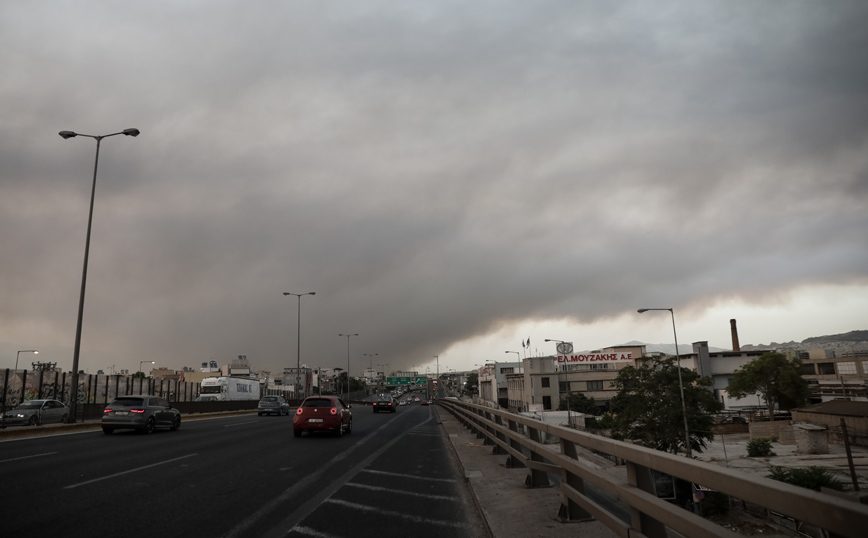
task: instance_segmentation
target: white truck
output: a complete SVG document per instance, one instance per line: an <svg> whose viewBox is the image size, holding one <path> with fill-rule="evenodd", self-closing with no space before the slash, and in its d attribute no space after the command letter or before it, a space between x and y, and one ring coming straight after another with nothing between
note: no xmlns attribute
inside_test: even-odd
<svg viewBox="0 0 868 538"><path fill-rule="evenodd" d="M228 377L214 377L203 379L200 385L200 394L196 401L218 401L241 400L260 400L260 384L258 380L248 378Z"/></svg>

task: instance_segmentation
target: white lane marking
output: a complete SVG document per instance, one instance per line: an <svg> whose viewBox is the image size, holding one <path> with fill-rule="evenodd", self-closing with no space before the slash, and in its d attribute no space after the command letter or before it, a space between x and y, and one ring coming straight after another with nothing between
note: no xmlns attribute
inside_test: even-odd
<svg viewBox="0 0 868 538"><path fill-rule="evenodd" d="M338 536L320 532L315 530L308 527L295 527L291 531L309 536L316 538L340 538Z"/></svg>
<svg viewBox="0 0 868 538"><path fill-rule="evenodd" d="M104 480L131 473L180 460L198 455L196 453L160 462L129 470L99 478L64 487L63 489L70 489Z"/></svg>
<svg viewBox="0 0 868 538"><path fill-rule="evenodd" d="M325 465L295 483L258 510L244 519L228 532L224 534L221 538L235 538L246 535L247 530L265 515L280 507L298 491L319 480L326 470ZM305 503L286 519L293 522L285 525L289 530L278 530L279 534L271 533L264 535L268 538L282 536L293 530L291 529L322 502L317 499L330 495L345 483L353 476L358 473L358 469L365 466L406 434L405 431L370 456L354 467L338 481L319 495ZM376 434L391 425L389 421L346 449L343 453L344 458L369 441L376 438Z"/></svg>
<svg viewBox="0 0 868 538"><path fill-rule="evenodd" d="M3 463L17 461L32 458L46 456L54 454L56 454L59 452L50 452L48 453L38 454L26 456L4 460L0 460L0 463Z"/></svg>
<svg viewBox="0 0 868 538"><path fill-rule="evenodd" d="M399 518L411 521L415 523L431 525L437 525L456 528L463 528L464 524L450 521L430 519L394 511L383 510L379 507L375 506L368 506L341 500L331 499L331 498L322 503L337 504L352 509L368 512L372 512L389 517L395 518Z"/></svg>
<svg viewBox="0 0 868 538"><path fill-rule="evenodd" d="M396 490L395 488L388 488L357 483L348 483L347 486L374 491L391 493L402 496L411 496L424 498L433 500L456 501L460 501L460 498L453 496L429 494L407 491Z"/></svg>
<svg viewBox="0 0 868 538"><path fill-rule="evenodd" d="M366 469L361 472L367 473L374 474L397 477L402 478L409 478L418 480L453 483L457 481L455 479L427 477L412 475L407 474L373 470L371 469Z"/></svg>
<svg viewBox="0 0 868 538"><path fill-rule="evenodd" d="M232 424L224 425L223 427L225 428L237 426L241 425L254 424L258 422L254 421L250 421L248 422L243 422Z"/></svg>

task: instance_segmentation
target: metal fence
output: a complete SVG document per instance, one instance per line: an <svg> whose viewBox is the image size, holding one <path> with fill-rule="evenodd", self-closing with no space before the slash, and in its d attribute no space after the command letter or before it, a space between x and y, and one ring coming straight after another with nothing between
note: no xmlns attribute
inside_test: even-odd
<svg viewBox="0 0 868 538"><path fill-rule="evenodd" d="M101 416L103 407L119 395L150 394L164 397L171 402L192 402L198 396L200 384L196 383L118 375L79 374L78 381L77 404L83 413L75 416L83 418ZM59 400L70 406L72 374L68 372L14 370L0 370L0 403L4 408L13 407L26 400L49 398ZM98 407L98 412L94 413L89 407Z"/></svg>
<svg viewBox="0 0 868 538"><path fill-rule="evenodd" d="M559 476L562 505L558 515L562 520L581 521L597 519L623 538L642 536L665 538L669 529L688 537L733 537L737 535L728 529L657 496L654 474L664 473L760 507L766 513L823 529L828 537L863 537L868 526L868 507L851 500L719 467L715 465L543 422L504 411L458 401L441 399L436 402L445 408L493 448L493 454L507 455L507 467L525 467L529 470L524 484L530 488L551 486L549 473ZM582 463L578 455L578 447L609 455L626 463L627 481L623 483ZM630 520L625 522L586 495L586 482L629 506ZM560 438L560 453L553 451L541 442L542 433Z"/></svg>

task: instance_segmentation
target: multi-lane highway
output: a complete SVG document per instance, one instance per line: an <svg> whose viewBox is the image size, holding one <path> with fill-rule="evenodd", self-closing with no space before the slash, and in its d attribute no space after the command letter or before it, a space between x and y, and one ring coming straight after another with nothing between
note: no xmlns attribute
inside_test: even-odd
<svg viewBox="0 0 868 538"><path fill-rule="evenodd" d="M105 436L101 431L4 442L0 443L0 474L3 478L1 536L86 536L293 537L352 538L393 536L434 537L479 537L488 536L431 406L401 406L397 413L374 414L369 406L353 406L353 432L342 436L292 436L291 417L245 415L184 422L178 431L158 431L149 436L125 431Z"/></svg>

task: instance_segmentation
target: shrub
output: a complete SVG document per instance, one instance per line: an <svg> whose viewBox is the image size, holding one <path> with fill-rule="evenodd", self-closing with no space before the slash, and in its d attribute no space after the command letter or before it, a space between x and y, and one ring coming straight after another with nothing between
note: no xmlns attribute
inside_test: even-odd
<svg viewBox="0 0 868 538"><path fill-rule="evenodd" d="M844 484L839 480L830 471L818 466L810 466L806 468L797 468L787 469L777 466L770 466L770 473L767 477L775 480L818 491L823 487L839 491L844 491Z"/></svg>
<svg viewBox="0 0 868 538"><path fill-rule="evenodd" d="M776 455L772 450L772 440L764 438L756 438L748 441L746 446L749 457L767 457Z"/></svg>

